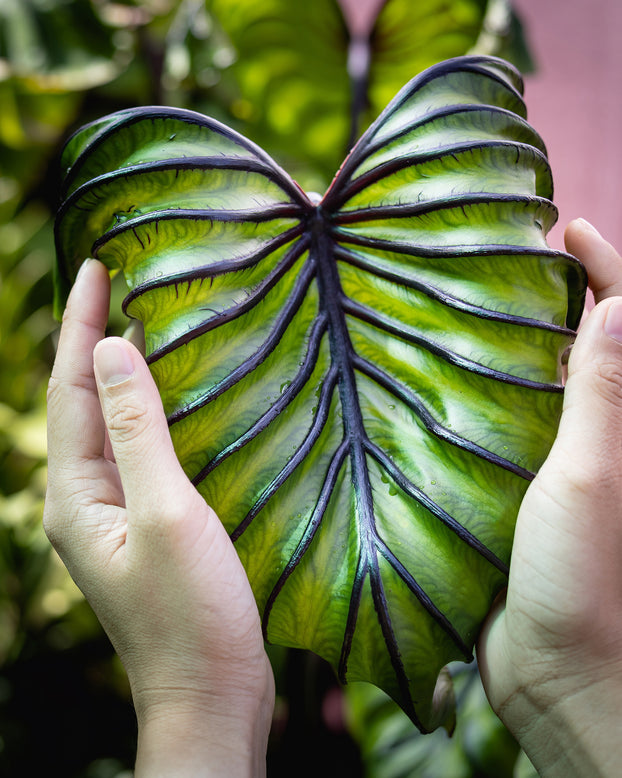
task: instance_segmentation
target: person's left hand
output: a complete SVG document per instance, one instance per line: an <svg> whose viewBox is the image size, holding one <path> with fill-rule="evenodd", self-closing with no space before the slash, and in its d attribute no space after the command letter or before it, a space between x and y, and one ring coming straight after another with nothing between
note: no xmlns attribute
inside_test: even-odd
<svg viewBox="0 0 622 778"><path fill-rule="evenodd" d="M136 348L123 338L104 338L109 302L108 271L98 262L90 260L83 266L69 298L49 390L49 476L44 519L46 532L107 632L128 673L139 725L137 776L262 775L265 770L265 752L273 702L273 677L265 651L254 597L239 558L222 524L188 480L176 459L158 392L145 362Z"/></svg>

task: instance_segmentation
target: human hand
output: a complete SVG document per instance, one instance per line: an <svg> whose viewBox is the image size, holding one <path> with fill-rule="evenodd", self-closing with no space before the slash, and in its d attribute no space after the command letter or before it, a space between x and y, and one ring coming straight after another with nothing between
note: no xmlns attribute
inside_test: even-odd
<svg viewBox="0 0 622 778"><path fill-rule="evenodd" d="M184 474L175 456L161 402L145 361L132 344L120 338L103 338L108 315L109 282L106 268L93 260L85 263L72 290L66 310L48 396L49 475L44 520L46 532L108 634L128 673L139 726L139 739L136 776L253 776L265 774L265 753L274 697L272 673L264 648L258 612L246 575L225 529Z"/></svg>
<svg viewBox="0 0 622 778"><path fill-rule="evenodd" d="M583 324L571 351L561 426L549 456L527 492L518 517L506 598L493 608L479 641L478 657L484 685L493 708L522 745L541 776L619 776L622 757L620 702L622 698L622 258L585 222L578 220L567 227L566 248L584 262L597 305Z"/></svg>

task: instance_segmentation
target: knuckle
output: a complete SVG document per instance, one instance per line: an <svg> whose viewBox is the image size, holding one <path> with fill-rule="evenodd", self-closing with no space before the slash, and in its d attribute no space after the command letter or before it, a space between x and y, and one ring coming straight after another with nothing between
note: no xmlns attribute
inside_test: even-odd
<svg viewBox="0 0 622 778"><path fill-rule="evenodd" d="M616 361L611 360L602 362L597 367L596 373L597 379L596 386L597 390L604 399L618 406L622 406L622 364Z"/></svg>
<svg viewBox="0 0 622 778"><path fill-rule="evenodd" d="M137 398L126 397L122 399L118 397L106 404L106 422L111 438L125 442L129 442L141 436L149 429L151 420L148 408L139 402Z"/></svg>
<svg viewBox="0 0 622 778"><path fill-rule="evenodd" d="M577 370L571 380L579 383L584 387L581 393L595 395L599 399L619 409L622 405L622 365L619 361L612 359L602 359L586 364Z"/></svg>
<svg viewBox="0 0 622 778"><path fill-rule="evenodd" d="M42 521L44 531L52 547L58 551L62 549L65 537L65 533L61 522L57 520L58 512L54 510L54 505L48 497L45 504Z"/></svg>
<svg viewBox="0 0 622 778"><path fill-rule="evenodd" d="M90 393L94 391L94 380L93 373L89 371L85 372L76 369L70 379L60 378L53 372L49 379L47 389L47 400L48 406L58 402L61 406L68 401L68 394L75 394L76 390L79 392L86 391Z"/></svg>
<svg viewBox="0 0 622 778"><path fill-rule="evenodd" d="M57 529L55 523L52 518L52 514L47 504L46 505L43 513L42 522L43 528L46 535L49 541L55 546L54 540L56 536Z"/></svg>

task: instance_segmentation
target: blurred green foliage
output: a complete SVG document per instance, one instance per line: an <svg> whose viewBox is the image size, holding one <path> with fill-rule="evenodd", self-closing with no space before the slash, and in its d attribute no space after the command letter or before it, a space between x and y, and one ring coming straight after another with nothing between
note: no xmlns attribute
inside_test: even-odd
<svg viewBox="0 0 622 778"><path fill-rule="evenodd" d="M457 662L450 667L453 680L459 717L456 730L450 739L445 731L440 729L427 736L415 735L406 715L385 695L373 686L366 684L354 684L347 690L348 714L351 730L360 747L369 775L377 778L537 778L537 773L516 742L488 705L475 663L468 666Z"/></svg>
<svg viewBox="0 0 622 778"><path fill-rule="evenodd" d="M95 618L44 537L41 522L45 485L45 394L58 329L52 315L53 217L57 204L59 150L67 136L80 125L111 111L142 104L168 104L194 109L221 119L262 145L308 189L321 190L328 184L356 130L361 130L408 79L433 62L473 49L506 56L525 69L529 64L519 23L507 0L389 0L368 32L347 25L336 1L246 0L1 0L0 5L0 509L0 773L112 778L132 769L136 730L125 676ZM280 691L269 763L271 775L288 774L302 747L311 756L296 774L356 775L385 776L428 775L407 767L398 772L379 769L387 748L399 759L414 735L373 692L356 693L348 703L351 734L344 729L344 700L329 671L313 658L271 650ZM479 709L484 725L468 724L476 735L453 741L453 751L468 748L483 732L500 730L480 694ZM498 778L511 774L517 751L502 733L500 747L505 765ZM123 331L118 288L111 309L110 331ZM437 750L437 740L408 748ZM454 775L489 775L475 768Z"/></svg>

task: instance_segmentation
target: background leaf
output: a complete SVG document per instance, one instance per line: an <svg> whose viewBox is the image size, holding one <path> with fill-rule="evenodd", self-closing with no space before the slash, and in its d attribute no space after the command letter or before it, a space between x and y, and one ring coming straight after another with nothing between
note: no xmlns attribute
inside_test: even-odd
<svg viewBox="0 0 622 778"><path fill-rule="evenodd" d="M361 28L355 13L344 15L337 0L317 0L312 3L292 3L287 0L268 0L259 4L249 0L211 0L210 7L217 25L236 55L222 77L234 77L237 94L229 103L230 121L238 120L237 127L272 154L307 189L323 190L356 138L383 109L398 90L417 73L439 61L471 51L500 55L513 55L523 37L515 27L509 0L417 0L392 0L380 3L377 17ZM525 56L519 64L527 65Z"/></svg>
<svg viewBox="0 0 622 778"><path fill-rule="evenodd" d="M456 691L457 705L461 713L460 724L451 738L441 729L425 737L413 729L407 716L380 690L365 684L353 684L346 688L347 715L350 726L360 746L369 775L380 778L469 778L475 775L481 778L518 778L515 768L519 755L519 746L489 706L479 676L476 663L470 665L454 664L450 668ZM536 774L525 757L521 778L536 778Z"/></svg>

